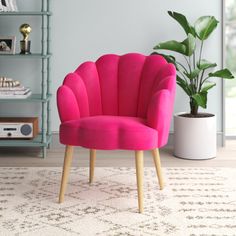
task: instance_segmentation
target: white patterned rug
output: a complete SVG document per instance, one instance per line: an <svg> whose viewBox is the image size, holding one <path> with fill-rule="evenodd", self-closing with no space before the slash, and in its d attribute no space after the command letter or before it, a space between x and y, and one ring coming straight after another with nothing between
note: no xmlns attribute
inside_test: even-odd
<svg viewBox="0 0 236 236"><path fill-rule="evenodd" d="M90 236L96 235L103 236L143 236L148 235L159 236L231 236L236 235L236 169L224 168L163 168L166 185L163 191L159 190L154 168L145 168L144 189L144 214L137 213L137 198L135 168L95 168L95 181L92 185L88 184L88 168L72 168L64 204L57 204L61 173L61 168L0 168L0 236L12 235L23 236L71 236L75 235Z"/></svg>

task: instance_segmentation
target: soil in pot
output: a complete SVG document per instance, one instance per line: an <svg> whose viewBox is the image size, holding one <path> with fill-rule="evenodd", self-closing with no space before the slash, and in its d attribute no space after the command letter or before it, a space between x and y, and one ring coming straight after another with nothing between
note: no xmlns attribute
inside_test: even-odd
<svg viewBox="0 0 236 236"><path fill-rule="evenodd" d="M194 118L202 118L213 117L214 115L210 113L198 113L197 115L193 115L189 113L184 113L186 114L182 114L178 115L181 117Z"/></svg>

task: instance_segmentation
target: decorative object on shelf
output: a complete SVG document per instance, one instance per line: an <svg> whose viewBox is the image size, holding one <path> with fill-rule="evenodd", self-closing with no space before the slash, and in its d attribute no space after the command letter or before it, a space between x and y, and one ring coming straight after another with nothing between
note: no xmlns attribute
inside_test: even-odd
<svg viewBox="0 0 236 236"><path fill-rule="evenodd" d="M13 87L17 87L21 84L20 83L18 80L14 80L11 78L4 77L0 77L0 88L8 87L6 88Z"/></svg>
<svg viewBox="0 0 236 236"><path fill-rule="evenodd" d="M0 36L0 54L15 54L15 47L16 37L14 36Z"/></svg>
<svg viewBox="0 0 236 236"><path fill-rule="evenodd" d="M18 11L18 7L16 1L17 0L7 0L11 2L12 7L12 11Z"/></svg>
<svg viewBox="0 0 236 236"><path fill-rule="evenodd" d="M186 34L186 37L181 43L174 40L160 43L153 48L156 50L167 50L181 54L184 58L186 62L184 65L181 60L177 60L173 55L163 55L169 62L174 64L178 72L177 79L177 83L189 97L190 111L189 113L181 113L174 116L174 155L181 158L190 159L208 159L216 157L216 118L214 114L202 113L198 112L199 107L206 109L207 105L207 101L208 91L217 84L209 79L214 78L233 79L234 77L230 71L226 68L218 70L214 72L209 71L217 66L217 64L202 58L204 41L205 42L216 28L219 22L215 18L214 16L202 16L197 19L194 25L190 24L184 15L180 14L180 13L168 11L168 14L178 22L184 30Z"/></svg>
<svg viewBox="0 0 236 236"><path fill-rule="evenodd" d="M38 124L38 117L0 117L0 139L31 139L35 138L38 134L38 129L39 131Z"/></svg>
<svg viewBox="0 0 236 236"><path fill-rule="evenodd" d="M23 99L28 97L31 95L31 91L30 89L23 86L22 86L18 80L14 80L10 78L2 77L0 77L0 99L17 99L15 98Z"/></svg>
<svg viewBox="0 0 236 236"><path fill-rule="evenodd" d="M16 0L0 0L0 12L5 12L18 11L18 9L17 5Z"/></svg>
<svg viewBox="0 0 236 236"><path fill-rule="evenodd" d="M0 10L6 12L4 11L8 11L8 5L6 0L0 0Z"/></svg>
<svg viewBox="0 0 236 236"><path fill-rule="evenodd" d="M19 29L21 33L23 36L23 40L20 41L20 46L21 50L20 54L31 54L30 50L30 46L31 42L29 39L28 41L29 35L32 29L31 28L29 24L25 23L26 24L22 24Z"/></svg>

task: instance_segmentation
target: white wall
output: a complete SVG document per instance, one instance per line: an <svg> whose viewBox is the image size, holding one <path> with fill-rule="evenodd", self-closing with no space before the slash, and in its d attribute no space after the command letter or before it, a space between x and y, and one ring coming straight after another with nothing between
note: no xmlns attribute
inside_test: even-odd
<svg viewBox="0 0 236 236"><path fill-rule="evenodd" d="M200 16L205 15L213 15L221 22L218 28L206 44L204 54L205 58L217 63L220 67L222 62L221 15L221 0L200 0L196 1L182 0L101 0L97 1L91 0L72 0L68 1L58 0L51 0L53 16L52 19L52 80L54 97L52 103L52 131L58 131L59 123L55 99L56 89L59 87L67 73L74 70L81 62L88 60L95 60L101 55L107 53L116 53L121 54L129 52L137 52L148 54L152 52L152 47L161 41L172 39L182 40L185 36L183 31L171 17L167 13L168 10L181 12L186 15L192 23ZM40 66L38 61L32 60L20 61L17 59L0 59L0 75L3 75L19 79L25 84L32 87L34 92L38 91L40 84ZM39 50L40 46L40 34L37 33L40 26L40 21L35 17L20 17L6 18L0 17L0 35L17 35L17 51L19 51L19 41L22 37L18 32L19 25L26 22L32 25L33 30L30 36L32 41L32 52ZM208 111L216 114L218 119L217 129L220 133L222 130L222 83L218 82L216 88L209 93ZM4 105L0 104L0 116L19 114L24 115L32 115L37 114L41 106L29 105ZM188 110L188 99L182 91L178 89L175 106L175 112L184 111ZM17 0L20 10L40 9L40 1L28 0Z"/></svg>

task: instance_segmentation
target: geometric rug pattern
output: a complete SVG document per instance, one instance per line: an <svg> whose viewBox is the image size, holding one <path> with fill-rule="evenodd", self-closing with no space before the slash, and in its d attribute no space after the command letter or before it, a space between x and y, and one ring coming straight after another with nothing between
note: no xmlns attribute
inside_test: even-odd
<svg viewBox="0 0 236 236"><path fill-rule="evenodd" d="M89 168L71 168L64 204L58 204L58 197L62 168L36 168L10 167L8 168L0 168L0 236L7 236L15 235L20 236L72 236L76 235L89 236L175 236L236 236L236 169L230 168L163 168L165 187L161 192L157 181L155 169L148 167L144 168L144 213L139 215L138 210L135 168L95 168L95 178L92 184L88 184Z"/></svg>

